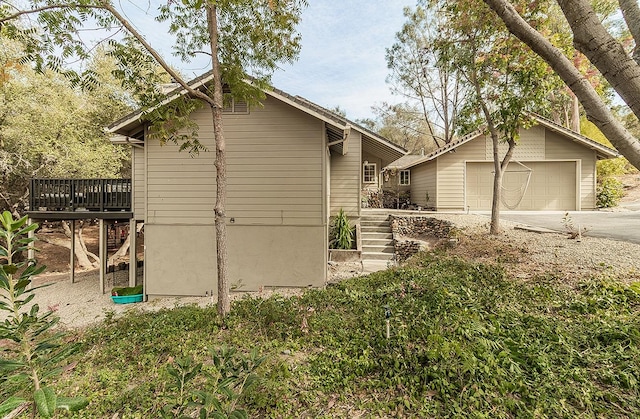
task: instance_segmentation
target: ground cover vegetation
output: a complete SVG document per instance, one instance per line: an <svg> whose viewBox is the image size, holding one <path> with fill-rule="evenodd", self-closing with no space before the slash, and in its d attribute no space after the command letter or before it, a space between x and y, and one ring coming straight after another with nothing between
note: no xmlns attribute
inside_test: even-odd
<svg viewBox="0 0 640 419"><path fill-rule="evenodd" d="M32 277L44 271L45 266L39 266L34 259L18 261L19 255L32 245L35 239L25 236L37 228L38 224L27 224L27 216L15 220L10 212L4 211L0 216L0 311L4 312L5 318L0 324L0 383L4 387L18 387L20 392L10 393L0 399L0 416L10 417L31 407L32 416L47 418L53 417L57 410L77 411L86 406L87 402L83 397L69 398L61 395L49 384L51 378L61 371L58 366L78 348L79 343L64 342L64 332L54 330L59 320L50 309L41 311L38 304L29 304L35 296L34 291L39 288L30 286Z"/></svg>
<svg viewBox="0 0 640 419"><path fill-rule="evenodd" d="M184 307L152 313L134 313L76 333L69 340L82 346L53 386L66 394L86 396L91 403L77 417L175 417L200 410L205 417L351 417L355 415L421 417L637 417L640 413L639 391L640 363L640 286L604 276L567 281L555 273L542 273L525 281L511 277L508 264L518 261L507 258L501 263L480 263L441 252L421 254L403 267L345 281L322 290L312 290L296 297L246 298L234 302L230 314L222 321L214 308ZM2 385L2 398L21 391L18 387ZM390 313L390 339L386 338L385 313Z"/></svg>

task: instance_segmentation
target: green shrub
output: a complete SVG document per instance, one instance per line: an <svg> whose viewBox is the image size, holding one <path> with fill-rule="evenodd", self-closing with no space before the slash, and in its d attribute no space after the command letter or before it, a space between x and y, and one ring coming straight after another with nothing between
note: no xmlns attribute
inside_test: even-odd
<svg viewBox="0 0 640 419"><path fill-rule="evenodd" d="M33 276L37 275L44 271L45 267L38 267L35 260L30 260L18 262L18 255L29 248L35 239L26 235L38 228L37 224L27 225L27 217L15 220L10 212L6 211L0 215L0 310L5 311L6 319L0 323L0 381L2 389L0 394L7 399L0 404L0 416L4 417L14 409L29 405L33 408L32 417L39 415L45 418L53 417L59 409L73 411L83 409L88 403L85 398L66 398L56 393L49 382L52 377L60 372L59 368L62 362L77 349L77 345L63 342L64 333L53 331L59 320L51 310L41 313L38 304L29 305L35 296L34 291L41 287L30 287Z"/></svg>
<svg viewBox="0 0 640 419"><path fill-rule="evenodd" d="M353 247L354 239L354 231L347 216L341 208L339 213L333 220L331 228L330 248L348 250Z"/></svg>
<svg viewBox="0 0 640 419"><path fill-rule="evenodd" d="M608 208L617 206L620 200L623 196L623 186L621 182L615 178L611 177L606 177L598 184L596 194L596 203L598 208Z"/></svg>

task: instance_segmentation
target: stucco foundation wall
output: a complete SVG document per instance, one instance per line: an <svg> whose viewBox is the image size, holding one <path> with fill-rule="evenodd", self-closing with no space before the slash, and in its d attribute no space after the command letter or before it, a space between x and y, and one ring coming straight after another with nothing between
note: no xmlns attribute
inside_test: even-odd
<svg viewBox="0 0 640 419"><path fill-rule="evenodd" d="M169 295L173 296L204 295L211 290L215 290L217 282L215 248L215 231L214 226L191 225L158 225L146 223L145 228L145 294L150 295Z"/></svg>
<svg viewBox="0 0 640 419"><path fill-rule="evenodd" d="M230 261L229 276L231 286L238 286L237 291L255 291L262 287L318 287L323 286L326 278L327 260L326 228L322 226L233 226L229 225L227 229L229 237L228 249Z"/></svg>
<svg viewBox="0 0 640 419"><path fill-rule="evenodd" d="M319 287L324 285L327 264L326 231L325 226L249 226L227 225L227 244L229 267L229 283L233 291L256 291L263 287ZM217 293L217 282L214 226L190 225L147 225L145 227L145 264L146 276L145 293L151 296L170 295L174 296L205 295L209 292Z"/></svg>

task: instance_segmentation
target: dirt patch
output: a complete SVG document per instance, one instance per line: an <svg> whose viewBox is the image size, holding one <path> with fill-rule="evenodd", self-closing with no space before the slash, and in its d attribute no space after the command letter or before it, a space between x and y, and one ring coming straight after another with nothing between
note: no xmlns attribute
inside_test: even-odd
<svg viewBox="0 0 640 419"><path fill-rule="evenodd" d="M38 264L46 266L46 271L33 283L52 282L67 279L70 271L70 250L64 247L48 243L43 239L51 239L64 241L68 243L70 240L65 234L63 229L59 223L54 223L42 222L36 233L36 237L41 239L36 242L36 257ZM99 228L96 222L84 223L82 234L88 251L97 255L99 252ZM144 234L139 234L137 241L137 254L138 260L142 260L144 255L143 251L144 247ZM118 249L113 247L107 250L108 257L112 256ZM76 273L92 272L95 270L80 270L76 261ZM128 262L128 256L124 259L115 262ZM120 246L120 241L118 238L115 245Z"/></svg>
<svg viewBox="0 0 640 419"><path fill-rule="evenodd" d="M636 202L640 201L640 172L636 172L619 176L617 178L622 182L624 191L624 195L619 202L622 204L627 203Z"/></svg>

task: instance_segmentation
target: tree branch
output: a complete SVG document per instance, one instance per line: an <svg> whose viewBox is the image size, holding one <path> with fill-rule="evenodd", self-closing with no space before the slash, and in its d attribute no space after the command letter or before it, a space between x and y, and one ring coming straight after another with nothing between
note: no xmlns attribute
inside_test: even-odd
<svg viewBox="0 0 640 419"><path fill-rule="evenodd" d="M166 61L162 57L129 22L126 18L122 15L112 6L108 0L101 0L100 4L92 5L73 3L62 3L44 6L38 8L20 11L0 19L0 23L12 20L28 14L35 14L49 10L62 9L93 9L104 10L110 13L145 49L167 73L191 95L207 103L212 106L215 106L214 101L206 94L189 86L179 73L172 69Z"/></svg>
<svg viewBox="0 0 640 419"><path fill-rule="evenodd" d="M635 42L635 48L632 56L638 65L640 65L640 6L636 0L619 0L619 4L624 18L630 32Z"/></svg>
<svg viewBox="0 0 640 419"><path fill-rule="evenodd" d="M557 0L572 30L574 37L574 46L587 57L592 64L596 67L630 108L639 120L640 118L640 66L630 57L619 42L611 36L601 22L588 0Z"/></svg>
<svg viewBox="0 0 640 419"><path fill-rule="evenodd" d="M61 3L63 4L56 4L44 6L38 8L26 10L21 10L11 15L0 18L0 23L10 21L18 18L24 15L35 14L46 11L50 10L59 9L74 8L79 9L103 9L103 7L98 5L78 4L73 3L71 4ZM3 1L2 3L8 4L7 2Z"/></svg>
<svg viewBox="0 0 640 419"><path fill-rule="evenodd" d="M523 19L509 2L505 0L482 0L493 9L506 25L510 32L531 48L538 55L545 60L574 93L582 104L589 120L597 126L609 140L636 168L640 168L640 144L611 113L593 87L573 65L569 59Z"/></svg>
<svg viewBox="0 0 640 419"><path fill-rule="evenodd" d="M163 58L144 38L129 22L126 18L121 15L107 0L101 0L103 9L111 13L123 26L149 53L164 70L191 95L203 101L213 107L215 103L212 98L198 90L194 89L190 86L187 83Z"/></svg>

